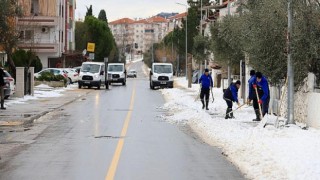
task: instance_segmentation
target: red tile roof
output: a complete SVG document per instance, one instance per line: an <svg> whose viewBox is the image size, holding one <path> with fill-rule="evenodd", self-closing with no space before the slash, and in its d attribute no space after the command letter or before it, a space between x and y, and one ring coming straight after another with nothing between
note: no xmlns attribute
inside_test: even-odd
<svg viewBox="0 0 320 180"><path fill-rule="evenodd" d="M155 22L162 23L168 22L167 19L164 18L159 16L154 16L152 17L147 19L147 21L151 22Z"/></svg>
<svg viewBox="0 0 320 180"><path fill-rule="evenodd" d="M123 19L119 19L111 22L109 24L113 25L120 24L131 24L135 22L135 21L129 18L121 18Z"/></svg>
<svg viewBox="0 0 320 180"><path fill-rule="evenodd" d="M142 20L138 20L133 23L137 24L148 24L149 22L145 19L140 19Z"/></svg>
<svg viewBox="0 0 320 180"><path fill-rule="evenodd" d="M181 19L187 16L187 12L183 12L185 13L178 14L169 18L170 20L175 19Z"/></svg>

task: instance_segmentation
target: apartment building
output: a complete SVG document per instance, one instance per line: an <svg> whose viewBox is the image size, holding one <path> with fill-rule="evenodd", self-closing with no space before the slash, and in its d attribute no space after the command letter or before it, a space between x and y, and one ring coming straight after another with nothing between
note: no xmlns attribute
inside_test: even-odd
<svg viewBox="0 0 320 180"><path fill-rule="evenodd" d="M130 49L132 51L129 53L139 54L145 52L150 49L153 43L158 43L164 38L168 31L168 21L164 18L156 16L145 19L139 19L135 20L127 18L120 19L109 23L110 28L115 38L116 42L119 47L126 47L126 49Z"/></svg>
<svg viewBox="0 0 320 180"><path fill-rule="evenodd" d="M133 20L129 18L123 18L109 23L109 25L115 39L117 45L119 49L125 52L129 52L132 47L134 40L133 41L134 31L133 26L134 20Z"/></svg>
<svg viewBox="0 0 320 180"><path fill-rule="evenodd" d="M63 57L75 49L75 43L74 39L75 25L74 16L76 5L76 0L19 0L19 4L22 6L23 16L17 18L17 27L20 32L20 41L18 44L19 48L35 52L42 62L44 68L56 66L55 65L57 61L62 61Z"/></svg>
<svg viewBox="0 0 320 180"><path fill-rule="evenodd" d="M182 21L185 20L186 16L187 18L187 12L184 12L168 18L168 24L169 32L173 31L175 27L176 28L177 27L182 28L183 24L182 26Z"/></svg>

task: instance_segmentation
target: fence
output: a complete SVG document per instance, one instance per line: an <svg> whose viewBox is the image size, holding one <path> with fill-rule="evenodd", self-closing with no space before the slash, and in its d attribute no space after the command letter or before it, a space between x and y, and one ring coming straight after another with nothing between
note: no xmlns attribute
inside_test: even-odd
<svg viewBox="0 0 320 180"><path fill-rule="evenodd" d="M318 105L320 104L320 91L317 87L315 74L309 72L308 78L306 78L303 84L299 89L294 95L294 117L296 122L304 123L311 127L320 128L320 113ZM284 86L283 82L280 86L270 86L270 101L269 112L273 114L278 114L277 111L279 107L280 109L279 115L286 118L287 112L287 87ZM282 106L280 108L280 96L284 90L284 94Z"/></svg>

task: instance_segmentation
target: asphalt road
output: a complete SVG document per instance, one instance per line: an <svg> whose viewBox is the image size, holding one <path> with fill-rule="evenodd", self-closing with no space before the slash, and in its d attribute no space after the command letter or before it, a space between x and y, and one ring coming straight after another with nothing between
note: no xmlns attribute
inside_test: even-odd
<svg viewBox="0 0 320 180"><path fill-rule="evenodd" d="M138 78L127 79L127 86L113 85L110 90L93 90L84 98L66 106L60 111L54 113L47 119L52 123L36 137L33 142L22 149L10 160L0 166L0 180L14 180L18 179L31 180L43 179L50 180L62 179L91 180L108 179L131 180L156 180L171 179L175 180L200 179L243 179L243 177L233 165L228 162L218 149L201 142L188 128L167 123L160 117L166 114L160 107L165 103L160 91L156 90L150 90L148 80L144 75L141 68L142 63L135 63L129 68L138 70Z"/></svg>

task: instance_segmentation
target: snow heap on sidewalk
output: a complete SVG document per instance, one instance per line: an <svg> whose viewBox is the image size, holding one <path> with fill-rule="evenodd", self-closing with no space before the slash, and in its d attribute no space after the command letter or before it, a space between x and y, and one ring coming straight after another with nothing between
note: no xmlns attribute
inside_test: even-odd
<svg viewBox="0 0 320 180"><path fill-rule="evenodd" d="M5 106L10 106L14 104L23 104L30 100L36 100L42 98L44 98L59 97L63 95L62 93L67 90L73 89L77 86L70 86L66 88L54 88L47 85L41 84L37 86L35 86L34 95L35 96L27 95L22 98L17 98L13 97L9 98L11 99L5 100Z"/></svg>
<svg viewBox="0 0 320 180"><path fill-rule="evenodd" d="M222 98L223 94L221 89L214 88L213 92L215 99L213 104L210 98L209 111L201 110L201 103L199 99L195 100L199 93L199 85L193 84L192 88L186 88L188 82L183 78L179 78L175 81L177 84L175 89L165 89L161 90L165 97L167 102L163 108L171 112L163 118L172 123L182 123L189 126L207 143L220 148L225 156L234 164L235 164L246 177L250 179L320 179L320 131L314 129L304 130L297 126L292 126L288 128L277 129L270 125L265 128L258 126L259 123L251 121L255 115L252 107L245 107L233 113L236 119L224 119L226 108L226 103ZM234 105L234 110L237 106L238 105Z"/></svg>

